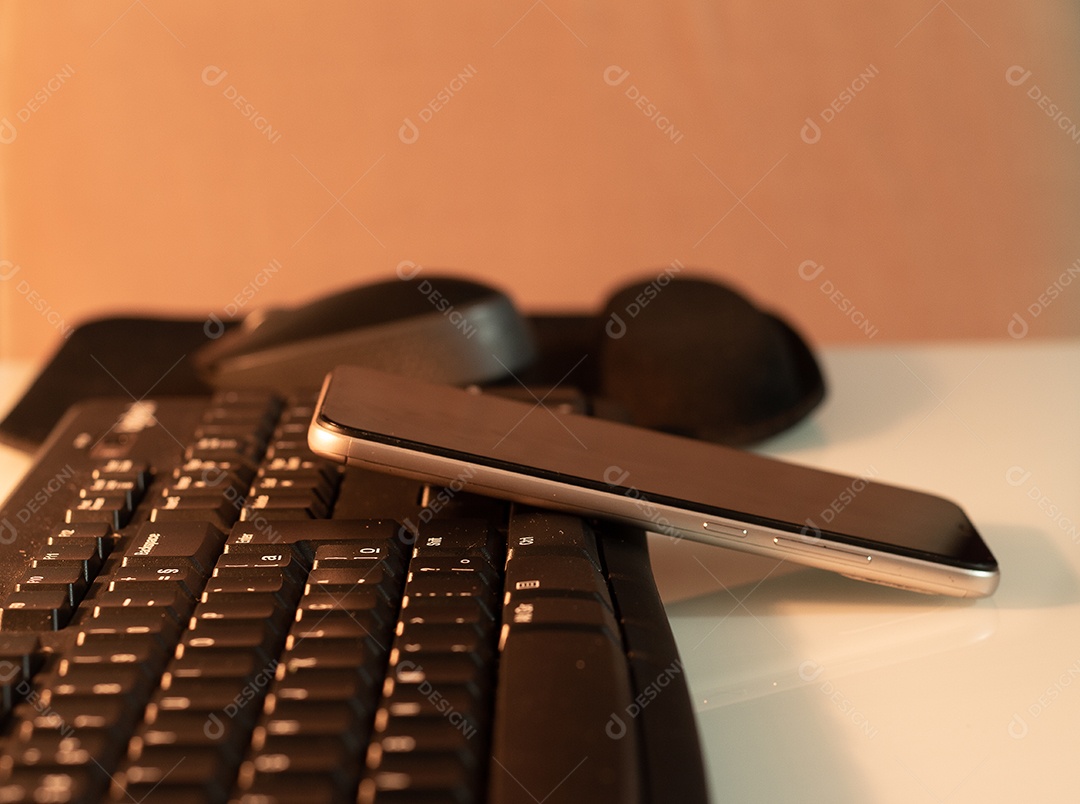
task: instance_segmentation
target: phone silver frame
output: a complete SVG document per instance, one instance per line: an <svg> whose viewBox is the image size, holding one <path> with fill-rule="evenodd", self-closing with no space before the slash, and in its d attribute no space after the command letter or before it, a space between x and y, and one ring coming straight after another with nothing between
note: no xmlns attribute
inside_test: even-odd
<svg viewBox="0 0 1080 804"><path fill-rule="evenodd" d="M1001 573L952 566L833 541L813 534L796 533L728 518L707 516L695 511L647 501L629 494L597 490L413 449L366 440L329 429L320 419L323 401L331 384L329 376L322 389L308 434L309 448L323 457L351 465L452 488L583 516L607 518L675 538L684 538L836 572L855 579L924 593L960 597L984 597L994 593Z"/></svg>

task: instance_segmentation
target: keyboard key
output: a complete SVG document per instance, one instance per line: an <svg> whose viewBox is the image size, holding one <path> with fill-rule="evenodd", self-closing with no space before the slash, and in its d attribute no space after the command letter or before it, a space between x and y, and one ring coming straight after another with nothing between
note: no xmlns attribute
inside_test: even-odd
<svg viewBox="0 0 1080 804"><path fill-rule="evenodd" d="M360 785L357 801L361 804L383 800L383 795L388 794L386 801L393 801L395 794L400 795L399 801L469 801L478 798L479 781L475 770L463 765L458 757L452 754L428 753L394 754L382 753L377 768L370 770ZM588 799L564 799L585 801Z"/></svg>
<svg viewBox="0 0 1080 804"><path fill-rule="evenodd" d="M108 767L114 766L123 753L123 748L108 730L89 727L77 729L58 718L49 718L48 722L57 721L59 725L34 729L30 735L17 741L11 748L11 757L16 766L59 766L63 767L84 766L91 767L96 763Z"/></svg>
<svg viewBox="0 0 1080 804"><path fill-rule="evenodd" d="M151 704L145 721L136 732L136 737L145 746L212 746L223 752L228 753L233 761L239 761L246 746L251 722L223 713L187 710L181 711L160 711Z"/></svg>
<svg viewBox="0 0 1080 804"><path fill-rule="evenodd" d="M78 499L65 512L64 521L69 524L84 523L105 523L115 530L119 530L127 524L131 517L133 510L130 500L125 497L99 496Z"/></svg>
<svg viewBox="0 0 1080 804"><path fill-rule="evenodd" d="M41 680L41 684L55 695L118 695L127 697L131 701L145 701L156 679L147 669L139 665L125 663L110 666L107 673L103 673L100 666L75 663L63 659L54 673L48 674Z"/></svg>
<svg viewBox="0 0 1080 804"><path fill-rule="evenodd" d="M405 545L397 539L398 526L396 522L385 520L345 520L275 521L271 519L267 528L256 528L247 523L237 523L230 531L226 546L226 552L235 545L255 544L260 545L298 545L309 560L313 558L315 547L321 543L362 541L384 544L390 552L405 550Z"/></svg>
<svg viewBox="0 0 1080 804"><path fill-rule="evenodd" d="M178 795L180 800L193 801L224 801L232 784L236 763L231 756L224 755L214 746L197 746L149 745L136 738L132 743L128 761L117 776L117 784L134 801L157 801L164 795Z"/></svg>
<svg viewBox="0 0 1080 804"><path fill-rule="evenodd" d="M148 488L153 475L148 464L145 462L132 459L111 459L100 464L91 471L91 477L93 481L116 481L122 484L130 484L132 488L144 491Z"/></svg>
<svg viewBox="0 0 1080 804"><path fill-rule="evenodd" d="M560 801L619 801L636 799L639 781L636 775L638 745L633 728L620 740L611 739L605 731L614 712L624 712L633 700L624 652L604 633L573 629L511 630L501 654L491 755L498 760L491 768L493 801L519 800L521 789L549 791L558 787ZM588 768L576 768L588 756Z"/></svg>
<svg viewBox="0 0 1080 804"><path fill-rule="evenodd" d="M114 545L113 529L106 523L81 523L65 527L58 528L48 539L47 544L52 545L57 545L69 540L92 540L96 546L99 557L103 559L108 556Z"/></svg>
<svg viewBox="0 0 1080 804"><path fill-rule="evenodd" d="M204 575L209 575L224 543L224 535L217 527L205 522L147 523L141 526L123 553L122 567L150 567L156 564L163 558L184 558L197 570Z"/></svg>
<svg viewBox="0 0 1080 804"><path fill-rule="evenodd" d="M417 557L434 559L439 558L461 559L466 558L482 558L492 564L498 563L502 552L499 534L491 528L487 520L477 519L460 519L440 520L436 519L424 525L415 541L415 552Z"/></svg>
<svg viewBox="0 0 1080 804"><path fill-rule="evenodd" d="M171 522L208 522L221 531L227 531L237 519L242 509L242 498L232 498L228 494L216 495L192 494L194 495L178 495L160 498L159 503L149 511L149 520L152 524Z"/></svg>
<svg viewBox="0 0 1080 804"><path fill-rule="evenodd" d="M512 554L512 559L530 556L548 556L573 555L586 557L598 572L602 569L596 547L594 534L586 522L579 517L541 512L516 514L511 520L508 547Z"/></svg>
<svg viewBox="0 0 1080 804"><path fill-rule="evenodd" d="M370 636L381 644L389 643L390 630L388 617L379 618L372 610L358 611L346 611L314 612L301 610L291 628L290 635L291 639L287 644L287 648L304 640L327 638L359 638Z"/></svg>
<svg viewBox="0 0 1080 804"><path fill-rule="evenodd" d="M486 677L490 667L484 667L480 657L459 653L433 653L420 656L401 654L397 661L391 656L391 672L397 683L405 685L422 684L426 683L436 687L447 685L461 686L471 684L483 690L487 685Z"/></svg>
<svg viewBox="0 0 1080 804"><path fill-rule="evenodd" d="M326 701L275 699L273 705L266 707L262 727L268 736L338 736L349 742L355 752L359 752L367 743L366 735L371 712L362 717L360 708L344 704L336 700Z"/></svg>
<svg viewBox="0 0 1080 804"><path fill-rule="evenodd" d="M290 772L328 776L338 785L346 785L359 775L359 769L351 762L355 749L349 742L336 735L314 735L268 734L264 732L253 740L252 746L254 750L252 763L256 772L271 774Z"/></svg>
<svg viewBox="0 0 1080 804"><path fill-rule="evenodd" d="M605 580L588 559L579 555L530 555L526 556L513 556L506 564L505 589L514 601L524 597L532 598L549 595L561 596L580 596L598 600L611 608L610 594Z"/></svg>
<svg viewBox="0 0 1080 804"><path fill-rule="evenodd" d="M15 591L34 590L60 590L65 592L68 596L70 604L74 607L81 600L89 586L83 567L76 563L58 563L52 566L45 565L29 570L15 586Z"/></svg>
<svg viewBox="0 0 1080 804"><path fill-rule="evenodd" d="M15 714L31 725L33 730L73 730L77 733L84 729L91 729L110 732L114 737L127 735L141 711L123 696L65 695L53 695L50 700L47 708L40 711L37 707L23 704Z"/></svg>
<svg viewBox="0 0 1080 804"><path fill-rule="evenodd" d="M303 666L294 668L285 666L284 672L279 667L277 680L267 699L267 708L271 706L271 695L274 702L287 701L330 701L353 705L374 715L375 707L375 698L382 680L382 672L369 672L364 662L355 662L348 666L336 667Z"/></svg>
<svg viewBox="0 0 1080 804"><path fill-rule="evenodd" d="M194 597L203 586L205 579L203 574L185 558L160 557L146 562L137 561L121 567L108 576L107 585L108 590L123 594L130 594L138 591L159 592L166 591L171 594L174 589L181 590L190 597ZM100 596L95 597L95 602L99 600Z"/></svg>
<svg viewBox="0 0 1080 804"><path fill-rule="evenodd" d="M67 591L60 589L43 591L16 591L9 594L0 610L0 629L7 631L56 631L66 626L72 615L73 609L70 597Z"/></svg>
<svg viewBox="0 0 1080 804"><path fill-rule="evenodd" d="M84 801L92 801L99 792L105 789L108 780L105 774L95 766L68 767L55 765L39 767L16 766L0 783L0 801L48 802L52 804L65 804Z"/></svg>
<svg viewBox="0 0 1080 804"><path fill-rule="evenodd" d="M173 576L168 575L169 580L158 582L153 589L120 581L110 581L108 589L97 592L92 600L95 618L107 619L121 612L125 614L153 610L165 613L178 623L185 622L194 608L195 602L187 586L178 581L172 581Z"/></svg>
<svg viewBox="0 0 1080 804"><path fill-rule="evenodd" d="M95 540L64 539L48 545L37 552L31 560L31 568L43 568L62 566L77 566L84 580L88 582L95 578L103 562Z"/></svg>
<svg viewBox="0 0 1080 804"><path fill-rule="evenodd" d="M113 665L134 664L156 677L163 671L167 655L172 653L172 643L158 634L149 633L139 634L104 634L82 631L78 634L75 644L65 654L67 662L78 665L98 665L102 667L102 675L107 676Z"/></svg>

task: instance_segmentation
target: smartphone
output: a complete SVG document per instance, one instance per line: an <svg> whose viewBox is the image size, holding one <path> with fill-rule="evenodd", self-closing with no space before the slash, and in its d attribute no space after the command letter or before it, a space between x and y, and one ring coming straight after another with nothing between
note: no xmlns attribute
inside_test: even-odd
<svg viewBox="0 0 1080 804"><path fill-rule="evenodd" d="M326 378L309 431L309 446L318 454L345 463L436 484L453 492L464 490L590 517L609 518L677 538L686 538L831 570L862 580L934 594L973 598L992 594L1000 579L996 560L964 512L953 502L921 492L810 468L719 445L576 414L469 390L438 385L360 367L340 366Z"/></svg>

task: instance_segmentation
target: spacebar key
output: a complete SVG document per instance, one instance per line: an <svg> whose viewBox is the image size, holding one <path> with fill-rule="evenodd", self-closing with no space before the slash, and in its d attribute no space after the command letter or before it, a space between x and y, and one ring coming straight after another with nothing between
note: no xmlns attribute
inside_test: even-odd
<svg viewBox="0 0 1080 804"><path fill-rule="evenodd" d="M515 623L507 629L501 655L490 772L490 800L491 804L608 801L637 802L640 798L637 737L632 723L625 722L632 707L632 696L625 654L606 629L539 625Z"/></svg>

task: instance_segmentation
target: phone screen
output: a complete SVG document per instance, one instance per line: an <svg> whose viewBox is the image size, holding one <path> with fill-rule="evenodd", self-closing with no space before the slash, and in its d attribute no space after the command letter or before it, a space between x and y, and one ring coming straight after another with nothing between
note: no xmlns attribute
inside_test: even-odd
<svg viewBox="0 0 1080 804"><path fill-rule="evenodd" d="M615 494L804 535L810 535L969 569L995 570L997 562L962 510L950 501L929 494L800 466L726 447L579 415L557 413L539 403L530 404L343 366L334 372L317 418L321 427L348 437L408 449Z"/></svg>

